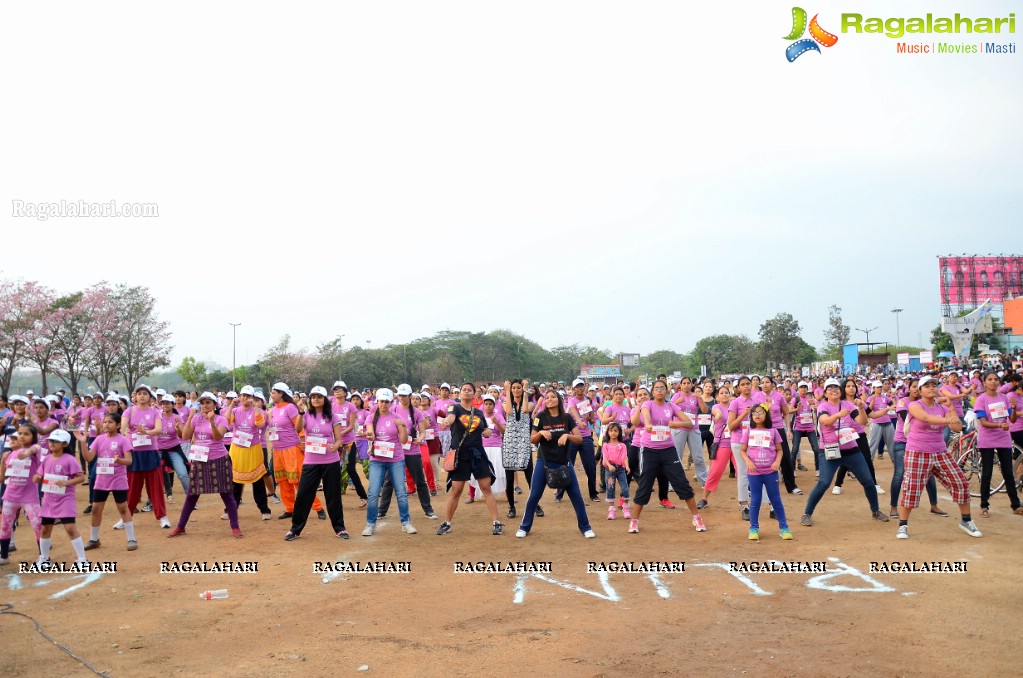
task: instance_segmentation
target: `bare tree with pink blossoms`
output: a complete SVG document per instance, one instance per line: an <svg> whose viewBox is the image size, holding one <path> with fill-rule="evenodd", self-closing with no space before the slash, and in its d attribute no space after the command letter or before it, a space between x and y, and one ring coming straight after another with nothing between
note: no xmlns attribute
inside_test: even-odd
<svg viewBox="0 0 1023 678"><path fill-rule="evenodd" d="M117 342L117 354L116 367L131 393L141 378L159 368L169 366L171 349L169 325L157 318L155 311L156 302L147 288L119 285L114 294L116 322L114 331Z"/></svg>
<svg viewBox="0 0 1023 678"><path fill-rule="evenodd" d="M27 362L29 348L34 341L37 321L45 315L52 300L52 292L35 282L21 282L0 281L0 369L4 370L0 383L3 393L8 393L15 368Z"/></svg>
<svg viewBox="0 0 1023 678"><path fill-rule="evenodd" d="M110 385L118 373L119 344L117 329L118 321L117 306L112 288L104 281L89 289L92 317L88 328L85 371L92 381L96 383L101 391L105 393L110 390Z"/></svg>
<svg viewBox="0 0 1023 678"><path fill-rule="evenodd" d="M103 329L103 322L100 318L109 291L103 283L81 292L77 292L57 300L50 321L57 328L53 348L58 356L52 370L66 382L73 393L78 393L78 386L92 358L91 344L93 340L94 328L97 324Z"/></svg>

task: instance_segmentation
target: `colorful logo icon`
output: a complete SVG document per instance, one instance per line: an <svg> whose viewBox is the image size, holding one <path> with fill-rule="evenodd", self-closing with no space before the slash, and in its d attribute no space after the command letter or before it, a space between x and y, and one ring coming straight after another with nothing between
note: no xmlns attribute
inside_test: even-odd
<svg viewBox="0 0 1023 678"><path fill-rule="evenodd" d="M792 7L792 29L789 35L785 36L784 40L795 41L787 47L785 52L787 60L791 63L803 54L811 50L820 53L819 44L828 47L834 46L838 40L837 36L823 29L818 22L818 15L814 15L809 24L809 33L811 37L800 39L807 29L807 12L799 7Z"/></svg>

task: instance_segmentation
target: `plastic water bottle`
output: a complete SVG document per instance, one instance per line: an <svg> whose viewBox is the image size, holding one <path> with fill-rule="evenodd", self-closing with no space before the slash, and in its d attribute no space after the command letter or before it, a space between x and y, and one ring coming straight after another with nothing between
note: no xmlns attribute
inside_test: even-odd
<svg viewBox="0 0 1023 678"><path fill-rule="evenodd" d="M200 600L207 600L228 599L228 593L227 589L218 589L216 590L209 590L199 594Z"/></svg>

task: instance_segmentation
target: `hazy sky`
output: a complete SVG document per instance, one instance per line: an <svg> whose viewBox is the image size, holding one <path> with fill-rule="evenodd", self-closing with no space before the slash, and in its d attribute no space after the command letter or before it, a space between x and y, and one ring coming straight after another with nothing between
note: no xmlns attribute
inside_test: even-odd
<svg viewBox="0 0 1023 678"><path fill-rule="evenodd" d="M175 365L184 355L231 364L231 322L238 322L238 363L253 362L285 332L308 348L344 333L344 343L376 347L450 330L513 329L548 347L577 341L623 352L689 351L700 337L715 333L757 333L761 321L781 311L794 314L811 344L822 345L828 305L838 303L852 328L878 328L871 340L896 340L892 307L900 307L903 343L926 339L939 318L937 254L1021 252L1023 55L900 55L889 37L839 33L841 11L876 16L948 15L1006 16L1019 2L801 2L840 42L789 64L785 58L792 2L450 2L192 3L7 3L0 14L0 45L7 105L0 109L0 232L27 245L20 255L6 246L0 277L34 279L66 292L102 280L150 286L173 333ZM13 200L158 203L159 218L13 218ZM977 43L980 36L951 36L950 40Z"/></svg>

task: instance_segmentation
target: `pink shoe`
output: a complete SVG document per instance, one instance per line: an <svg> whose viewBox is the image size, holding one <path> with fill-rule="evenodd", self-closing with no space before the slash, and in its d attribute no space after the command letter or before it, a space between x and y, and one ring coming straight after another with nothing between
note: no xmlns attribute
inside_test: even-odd
<svg viewBox="0 0 1023 678"><path fill-rule="evenodd" d="M692 523L697 532L703 532L708 531L701 517L697 514L692 516Z"/></svg>
<svg viewBox="0 0 1023 678"><path fill-rule="evenodd" d="M631 519L630 522L628 532L631 533L639 533L639 519Z"/></svg>
<svg viewBox="0 0 1023 678"><path fill-rule="evenodd" d="M662 507L668 509L675 509L676 507L670 499L666 499L659 502Z"/></svg>
<svg viewBox="0 0 1023 678"><path fill-rule="evenodd" d="M631 519L631 512L628 504L624 504L623 503L622 508L623 517L627 519Z"/></svg>
<svg viewBox="0 0 1023 678"><path fill-rule="evenodd" d="M612 505L609 509L607 520L615 520L617 516L616 512L616 508Z"/></svg>

